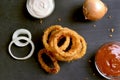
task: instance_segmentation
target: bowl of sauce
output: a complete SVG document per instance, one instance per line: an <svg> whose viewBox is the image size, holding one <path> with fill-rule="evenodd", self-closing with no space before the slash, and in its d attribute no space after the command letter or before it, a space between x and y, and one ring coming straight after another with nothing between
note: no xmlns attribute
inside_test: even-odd
<svg viewBox="0 0 120 80"><path fill-rule="evenodd" d="M30 14L32 16L39 19L41 18L45 18L49 16L54 10L55 6L55 4L54 0L27 0L26 6L27 8L27 10Z"/></svg>
<svg viewBox="0 0 120 80"><path fill-rule="evenodd" d="M98 71L104 78L114 80L120 80L120 42L109 42L107 43L106 43L100 47L96 54L95 59L95 66Z"/></svg>

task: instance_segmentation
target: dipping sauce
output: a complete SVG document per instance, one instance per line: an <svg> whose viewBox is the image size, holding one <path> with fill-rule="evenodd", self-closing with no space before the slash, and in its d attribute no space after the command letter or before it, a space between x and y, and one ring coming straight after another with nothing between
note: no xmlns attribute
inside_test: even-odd
<svg viewBox="0 0 120 80"><path fill-rule="evenodd" d="M101 73L106 76L109 77L116 77L120 76L120 42L111 42L104 44L98 51L95 57L95 61L96 65Z"/></svg>
<svg viewBox="0 0 120 80"><path fill-rule="evenodd" d="M26 6L28 11L33 17L38 18L44 18L50 15L53 11L55 7L55 5L54 0L27 0Z"/></svg>

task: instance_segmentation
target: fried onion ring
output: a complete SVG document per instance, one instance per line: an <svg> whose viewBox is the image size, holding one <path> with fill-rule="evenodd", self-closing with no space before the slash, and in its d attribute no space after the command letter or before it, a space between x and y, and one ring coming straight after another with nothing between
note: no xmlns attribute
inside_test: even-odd
<svg viewBox="0 0 120 80"><path fill-rule="evenodd" d="M64 28L60 30L55 33L55 34L50 37L51 38L50 41L50 45L54 53L54 54L58 60L62 61L66 61L66 57L67 58L71 57L78 53L78 51L82 48L81 45L79 38L78 32L77 34L75 31L74 31L67 28ZM58 45L59 38L61 38L61 36L70 36L68 37L72 39L72 44L70 50L66 51L60 49Z"/></svg>
<svg viewBox="0 0 120 80"><path fill-rule="evenodd" d="M60 61L65 61L69 62L75 60L82 58L85 54L87 49L87 44L85 40L82 36L79 36L82 49L81 47L78 52L79 53L77 53L74 55L70 57L64 57L60 55L56 58ZM56 52L55 54L57 54Z"/></svg>
<svg viewBox="0 0 120 80"><path fill-rule="evenodd" d="M82 45L82 47L79 51L79 53L72 57L74 58L71 60L76 60L83 57L85 55L87 48L87 44L85 40L81 35L80 37L80 41Z"/></svg>
<svg viewBox="0 0 120 80"><path fill-rule="evenodd" d="M52 36L49 34L52 34L59 30L63 29L62 26L58 25L55 25L51 26L44 31L43 39L42 39L44 46L47 50L51 51L51 49L49 45L49 36ZM66 41L59 47L60 49L65 50L68 46L66 45L69 45L70 39L69 41L69 37L66 37Z"/></svg>
<svg viewBox="0 0 120 80"><path fill-rule="evenodd" d="M56 74L54 73L58 73L60 69L59 65L56 59L51 52L46 50L47 49L41 49L38 54L38 60L41 65L41 66L46 72ZM55 67L49 67L44 61L42 57L42 54L45 54L50 57L51 61L52 59L53 65Z"/></svg>

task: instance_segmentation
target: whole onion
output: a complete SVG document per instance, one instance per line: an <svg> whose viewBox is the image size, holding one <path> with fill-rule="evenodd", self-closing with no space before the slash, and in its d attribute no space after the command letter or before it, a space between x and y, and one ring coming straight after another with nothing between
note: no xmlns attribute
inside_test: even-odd
<svg viewBox="0 0 120 80"><path fill-rule="evenodd" d="M107 12L108 10L107 6L100 0L85 0L85 2L83 4L83 13L85 17L85 19L91 20L94 21L101 19Z"/></svg>

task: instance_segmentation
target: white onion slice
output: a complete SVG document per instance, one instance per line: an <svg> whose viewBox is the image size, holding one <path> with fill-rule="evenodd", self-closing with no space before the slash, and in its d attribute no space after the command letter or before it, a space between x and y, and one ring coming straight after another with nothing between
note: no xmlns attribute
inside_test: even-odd
<svg viewBox="0 0 120 80"><path fill-rule="evenodd" d="M20 60L25 60L31 57L33 54L35 48L33 43L29 38L25 37L17 37L17 38L11 41L8 47L9 54L15 59ZM31 49L30 53L26 56L24 57L20 57L14 56L11 50L11 48L12 44L16 42L16 41L20 41L18 40L24 40L30 43L31 45Z"/></svg>

